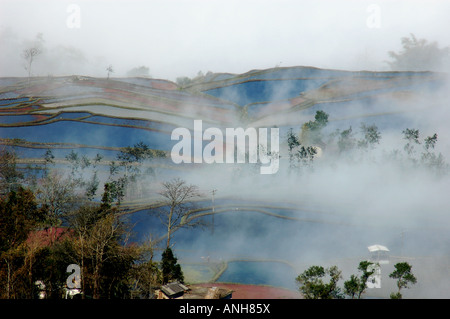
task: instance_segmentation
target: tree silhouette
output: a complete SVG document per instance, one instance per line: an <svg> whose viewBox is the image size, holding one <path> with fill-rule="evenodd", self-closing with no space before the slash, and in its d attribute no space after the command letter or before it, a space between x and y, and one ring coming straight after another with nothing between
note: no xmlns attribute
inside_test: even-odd
<svg viewBox="0 0 450 319"><path fill-rule="evenodd" d="M172 249L169 247L164 250L162 254L162 270L163 284L165 284L174 281L178 281L182 283L184 282L184 276L182 272L181 267L177 262L177 258L174 255Z"/></svg>
<svg viewBox="0 0 450 319"><path fill-rule="evenodd" d="M392 70L399 71L440 71L441 67L444 65L445 59L448 59L450 51L450 47L440 48L437 42L429 42L425 39L418 39L414 34L410 34L410 37L403 37L401 40L403 50L397 53L389 50L388 54L393 61L387 62L390 66Z"/></svg>

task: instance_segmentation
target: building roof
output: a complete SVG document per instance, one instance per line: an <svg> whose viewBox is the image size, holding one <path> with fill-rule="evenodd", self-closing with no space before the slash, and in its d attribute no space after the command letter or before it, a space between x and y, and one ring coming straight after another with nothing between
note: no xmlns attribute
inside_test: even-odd
<svg viewBox="0 0 450 319"><path fill-rule="evenodd" d="M73 231L71 229L64 227L50 227L30 232L27 239L27 244L39 244L39 246L49 246L54 243L61 240L68 238L73 235Z"/></svg>
<svg viewBox="0 0 450 319"><path fill-rule="evenodd" d="M190 289L186 286L178 282L173 282L175 283L170 283L165 285L161 287L161 289L166 295L170 297L189 290Z"/></svg>
<svg viewBox="0 0 450 319"><path fill-rule="evenodd" d="M386 247L381 245L376 244L376 245L369 246L368 249L370 252L381 251L388 251L390 250Z"/></svg>

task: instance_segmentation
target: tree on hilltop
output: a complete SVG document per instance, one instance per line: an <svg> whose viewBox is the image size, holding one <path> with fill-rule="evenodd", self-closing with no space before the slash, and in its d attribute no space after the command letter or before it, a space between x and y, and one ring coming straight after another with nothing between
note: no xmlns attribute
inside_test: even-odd
<svg viewBox="0 0 450 319"><path fill-rule="evenodd" d="M414 34L410 34L410 37L403 37L401 41L403 49L397 53L393 51L389 51L388 54L392 60L392 61L387 62L393 71L440 71L441 68L448 59L450 51L450 47L439 48L438 42L429 42L425 39L418 39Z"/></svg>

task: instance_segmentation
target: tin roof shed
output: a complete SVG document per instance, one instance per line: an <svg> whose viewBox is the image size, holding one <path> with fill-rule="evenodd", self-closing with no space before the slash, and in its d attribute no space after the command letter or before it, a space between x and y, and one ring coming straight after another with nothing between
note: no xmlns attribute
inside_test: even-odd
<svg viewBox="0 0 450 319"><path fill-rule="evenodd" d="M189 290L189 288L181 283L177 282L173 282L165 285L161 287L161 291L167 296L170 298L176 298L176 297L181 295L185 292Z"/></svg>

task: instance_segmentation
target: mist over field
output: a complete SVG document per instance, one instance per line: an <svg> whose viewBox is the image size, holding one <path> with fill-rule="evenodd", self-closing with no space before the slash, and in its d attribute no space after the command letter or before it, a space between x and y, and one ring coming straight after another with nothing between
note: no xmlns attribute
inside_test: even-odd
<svg viewBox="0 0 450 319"><path fill-rule="evenodd" d="M295 277L311 265L336 265L343 270L344 281L356 271L359 261L369 258L368 246L378 244L389 247L390 264L382 266L382 289L369 289L367 296L387 298L396 285L388 276L397 261L410 261L419 283L403 293L407 298L449 298L448 268L450 240L449 189L450 130L448 125L450 100L448 15L450 3L439 1L139 1L6 1L0 3L0 136L6 145L15 139L17 154L28 164L43 158L47 148L53 150L58 168L71 164L67 157L72 148L92 159L96 153L103 156L96 167L90 166L82 171L82 179L88 180L98 173L99 185L94 197L100 202L103 183L112 180L111 164L125 147L145 143L150 149L165 152L168 156L132 164L153 169L141 174L126 192L121 204L134 227L134 240L138 242L149 236L163 239L167 234L152 206L159 201L162 183L176 177L198 187L201 194L196 204L205 215L197 217L208 224L205 228L181 228L173 234L172 244L179 259L186 264L214 261L271 263L270 284L296 290ZM225 133L226 128L279 128L279 162L279 170L274 174L260 174L260 163L174 163L170 155L176 142L170 136L175 128L187 128L193 134L194 120L203 120L203 129L216 128ZM394 64L393 57L404 50L405 37L419 47L429 44L435 51L426 59ZM289 151L288 134L291 130L302 146L316 147L317 153L310 158ZM313 133L305 128L305 123L313 123L319 111L327 113L326 125ZM22 53L28 47L40 47L40 53L28 67ZM372 145L362 128L374 126L381 137ZM418 129L418 143L405 139L406 129ZM430 149L425 141L436 133L437 139Z"/></svg>

